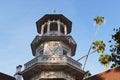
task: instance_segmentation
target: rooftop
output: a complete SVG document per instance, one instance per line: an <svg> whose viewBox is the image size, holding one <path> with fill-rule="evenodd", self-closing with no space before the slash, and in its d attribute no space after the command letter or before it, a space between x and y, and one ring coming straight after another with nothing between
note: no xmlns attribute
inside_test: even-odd
<svg viewBox="0 0 120 80"><path fill-rule="evenodd" d="M120 80L120 66L113 68L103 72L90 77L84 80Z"/></svg>
<svg viewBox="0 0 120 80"><path fill-rule="evenodd" d="M11 76L0 72L0 80L15 80L15 78Z"/></svg>

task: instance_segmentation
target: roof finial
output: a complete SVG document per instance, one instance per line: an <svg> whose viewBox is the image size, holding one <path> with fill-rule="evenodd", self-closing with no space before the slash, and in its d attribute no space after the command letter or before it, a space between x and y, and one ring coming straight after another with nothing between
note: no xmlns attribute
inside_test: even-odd
<svg viewBox="0 0 120 80"><path fill-rule="evenodd" d="M56 9L55 10L54 8L53 13L56 14Z"/></svg>
<svg viewBox="0 0 120 80"><path fill-rule="evenodd" d="M16 68L16 72L14 76L16 79L17 80L22 80L22 76L21 71L22 65L18 65Z"/></svg>

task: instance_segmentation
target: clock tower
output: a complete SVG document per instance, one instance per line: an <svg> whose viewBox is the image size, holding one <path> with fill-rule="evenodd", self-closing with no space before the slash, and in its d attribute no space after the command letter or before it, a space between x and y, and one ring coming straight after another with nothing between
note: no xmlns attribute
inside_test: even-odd
<svg viewBox="0 0 120 80"><path fill-rule="evenodd" d="M35 58L25 64L24 65L25 68L23 72L22 70L22 73L24 80L82 80L84 73L84 71L80 68L82 67L81 63L80 63L73 59L72 60L72 56L76 55L75 54L76 48L76 43L70 34L71 32L72 22L64 16L61 14L46 14L40 19L36 22L37 30L38 34L34 39L31 44L32 53Z"/></svg>

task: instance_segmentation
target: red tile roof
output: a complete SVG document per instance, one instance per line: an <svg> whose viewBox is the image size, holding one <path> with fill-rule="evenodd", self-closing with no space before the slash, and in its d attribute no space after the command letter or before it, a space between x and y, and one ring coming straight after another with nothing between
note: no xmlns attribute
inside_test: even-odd
<svg viewBox="0 0 120 80"><path fill-rule="evenodd" d="M0 72L0 80L15 80L15 78L6 74Z"/></svg>
<svg viewBox="0 0 120 80"><path fill-rule="evenodd" d="M97 74L86 79L84 80L120 80L120 66L113 68L101 73Z"/></svg>

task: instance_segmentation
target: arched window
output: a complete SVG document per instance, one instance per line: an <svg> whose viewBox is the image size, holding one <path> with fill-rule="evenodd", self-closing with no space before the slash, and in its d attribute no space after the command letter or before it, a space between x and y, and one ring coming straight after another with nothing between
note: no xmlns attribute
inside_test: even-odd
<svg viewBox="0 0 120 80"><path fill-rule="evenodd" d="M64 35L64 27L61 23L60 25L60 33L61 31Z"/></svg>
<svg viewBox="0 0 120 80"><path fill-rule="evenodd" d="M47 24L45 24L44 29L44 35L47 31Z"/></svg>
<svg viewBox="0 0 120 80"><path fill-rule="evenodd" d="M65 55L67 55L67 51L65 50L63 50L63 55L67 56Z"/></svg>
<svg viewBox="0 0 120 80"><path fill-rule="evenodd" d="M43 50L42 48L39 52L39 55L43 55Z"/></svg>
<svg viewBox="0 0 120 80"><path fill-rule="evenodd" d="M52 22L50 25L50 31L58 31L58 24L56 22Z"/></svg>

